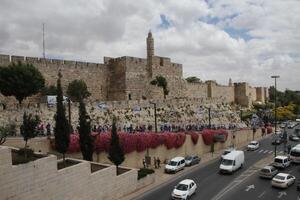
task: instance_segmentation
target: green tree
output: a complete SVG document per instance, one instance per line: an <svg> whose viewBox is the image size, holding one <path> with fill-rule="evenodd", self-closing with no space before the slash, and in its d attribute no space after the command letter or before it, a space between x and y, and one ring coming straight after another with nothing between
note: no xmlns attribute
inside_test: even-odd
<svg viewBox="0 0 300 200"><path fill-rule="evenodd" d="M42 90L42 94L45 95L57 95L57 87L55 85L51 85L49 86L45 86Z"/></svg>
<svg viewBox="0 0 300 200"><path fill-rule="evenodd" d="M9 131L7 126L1 126L0 129L0 144L1 146L4 142L5 144L6 138L8 135L8 133Z"/></svg>
<svg viewBox="0 0 300 200"><path fill-rule="evenodd" d="M192 83L200 83L201 81L198 77L194 76L189 76L191 77L187 77L186 80L187 82Z"/></svg>
<svg viewBox="0 0 300 200"><path fill-rule="evenodd" d="M0 92L5 96L14 96L18 101L20 105L24 99L30 96L38 93L44 86L45 80L39 70L31 64L25 64L18 62L17 64L13 63L7 67L0 67Z"/></svg>
<svg viewBox="0 0 300 200"><path fill-rule="evenodd" d="M111 139L110 143L108 159L116 165L116 170L118 175L118 167L125 159L124 153L122 148L120 145L119 141L119 137L117 133L116 122L116 118L114 117L112 125L111 135Z"/></svg>
<svg viewBox="0 0 300 200"><path fill-rule="evenodd" d="M82 80L74 80L70 83L69 84L67 90L67 95L74 101L81 101L79 100L84 99L90 96L92 94L88 91L86 83Z"/></svg>
<svg viewBox="0 0 300 200"><path fill-rule="evenodd" d="M93 139L91 135L91 127L90 118L88 114L87 113L85 105L83 101L84 100L80 100L79 111L79 128L80 144L81 150L83 157L84 160L91 161L93 160Z"/></svg>
<svg viewBox="0 0 300 200"><path fill-rule="evenodd" d="M70 138L70 128L69 123L66 117L64 104L63 103L63 93L61 85L61 80L62 76L60 71L58 75L59 77L57 81L57 108L55 118L55 125L54 129L55 143L56 150L63 155L63 161L65 164L65 154L67 151L69 146Z"/></svg>
<svg viewBox="0 0 300 200"><path fill-rule="evenodd" d="M23 138L25 142L25 158L27 158L27 143L29 139L36 137L37 133L37 127L40 122L40 120L39 116L35 115L34 117L32 114L28 114L25 112L24 111L23 118L23 122L20 128L20 132L23 137Z"/></svg>
<svg viewBox="0 0 300 200"><path fill-rule="evenodd" d="M170 93L169 92L167 84L167 80L162 76L156 76L156 78L150 82L151 85L155 85L162 88L163 90L164 98L165 100L166 96Z"/></svg>

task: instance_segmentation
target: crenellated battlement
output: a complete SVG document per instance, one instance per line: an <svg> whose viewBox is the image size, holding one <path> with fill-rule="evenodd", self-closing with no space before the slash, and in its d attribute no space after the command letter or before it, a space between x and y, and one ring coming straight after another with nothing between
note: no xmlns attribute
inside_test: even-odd
<svg viewBox="0 0 300 200"><path fill-rule="evenodd" d="M31 64L37 65L38 68L40 64L41 65L48 65L53 66L55 65L59 67L78 68L84 69L83 68L93 69L106 67L106 64L98 63L86 62L69 60L51 59L47 58L31 57L12 55L8 55L0 54L0 65L7 65L11 63L21 62L25 62Z"/></svg>

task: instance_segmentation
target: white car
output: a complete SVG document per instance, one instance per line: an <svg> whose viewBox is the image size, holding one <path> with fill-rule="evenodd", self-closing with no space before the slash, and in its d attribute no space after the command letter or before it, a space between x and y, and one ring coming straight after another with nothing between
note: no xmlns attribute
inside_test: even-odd
<svg viewBox="0 0 300 200"><path fill-rule="evenodd" d="M252 141L247 145L247 149L250 150L255 150L259 148L259 143L256 141Z"/></svg>
<svg viewBox="0 0 300 200"><path fill-rule="evenodd" d="M192 180L190 179L186 179L180 182L180 183L176 185L171 195L172 199L179 199L186 200L190 198L196 191L197 187L196 183Z"/></svg>
<svg viewBox="0 0 300 200"><path fill-rule="evenodd" d="M287 188L294 183L296 178L293 176L289 174L283 173L279 173L272 179L272 183L271 181L272 186L282 188Z"/></svg>

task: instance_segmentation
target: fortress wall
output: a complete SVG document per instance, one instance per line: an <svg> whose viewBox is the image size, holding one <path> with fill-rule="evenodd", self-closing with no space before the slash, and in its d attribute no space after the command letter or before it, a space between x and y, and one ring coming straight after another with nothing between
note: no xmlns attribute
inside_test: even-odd
<svg viewBox="0 0 300 200"><path fill-rule="evenodd" d="M249 92L248 88L249 88L247 83L243 82L241 83L234 83L235 102L236 103L241 105L244 106L248 107L250 105L250 101L251 99L245 94L249 94Z"/></svg>
<svg viewBox="0 0 300 200"><path fill-rule="evenodd" d="M265 102L265 96L264 92L265 92L263 87L257 87L256 89L256 93L257 101L264 102Z"/></svg>
<svg viewBox="0 0 300 200"><path fill-rule="evenodd" d="M212 88L212 97L217 98L223 98L227 104L228 103L234 102L234 87L227 86L215 85Z"/></svg>
<svg viewBox="0 0 300 200"><path fill-rule="evenodd" d="M147 97L148 100L151 96L147 92L147 87L151 86L148 80L147 67L147 61L146 59L130 57L126 57L126 93L127 99L129 99L129 95L132 100L138 100L144 98L142 97Z"/></svg>
<svg viewBox="0 0 300 200"><path fill-rule="evenodd" d="M185 92L185 96L193 98L207 98L207 84L203 83L189 83L185 82L185 86L186 88Z"/></svg>
<svg viewBox="0 0 300 200"><path fill-rule="evenodd" d="M127 100L126 89L126 59L125 57L122 57L118 58L112 59L109 61L108 68L108 74L107 74L109 82L108 87L107 101L118 100Z"/></svg>
<svg viewBox="0 0 300 200"><path fill-rule="evenodd" d="M269 99L269 89L266 87L262 88L264 89L264 97L267 102Z"/></svg>
<svg viewBox="0 0 300 200"><path fill-rule="evenodd" d="M253 102L257 101L256 88L254 87L249 86L249 90L248 88L249 93L248 93L251 100L251 102Z"/></svg>
<svg viewBox="0 0 300 200"><path fill-rule="evenodd" d="M63 76L62 81L63 90L65 90L70 82L76 79L83 79L86 83L88 88L91 93L91 97L96 100L106 100L107 92L108 73L106 65L102 64L66 60L48 59L33 57L13 56L9 59L9 55L0 55L0 66L6 66L13 62L17 62L19 61L32 64L40 70L44 77L46 81L46 85L55 85L58 77L58 72L60 69Z"/></svg>

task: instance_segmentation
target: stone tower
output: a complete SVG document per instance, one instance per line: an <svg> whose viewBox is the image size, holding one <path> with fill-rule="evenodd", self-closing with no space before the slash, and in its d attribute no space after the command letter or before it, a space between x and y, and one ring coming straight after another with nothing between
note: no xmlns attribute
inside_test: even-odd
<svg viewBox="0 0 300 200"><path fill-rule="evenodd" d="M152 68L154 53L154 40L152 36L151 29L148 34L148 36L146 40L147 46L147 66L148 76L151 77L152 77Z"/></svg>
<svg viewBox="0 0 300 200"><path fill-rule="evenodd" d="M233 87L232 79L230 78L229 77L229 82L228 86L231 87Z"/></svg>

